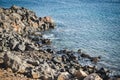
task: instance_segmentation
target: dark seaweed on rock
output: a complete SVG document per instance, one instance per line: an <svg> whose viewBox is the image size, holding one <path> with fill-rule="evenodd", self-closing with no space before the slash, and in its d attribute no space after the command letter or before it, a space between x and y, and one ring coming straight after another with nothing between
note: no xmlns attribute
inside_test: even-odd
<svg viewBox="0 0 120 80"><path fill-rule="evenodd" d="M90 55L83 53L79 48L78 52L72 51L67 49L58 51L53 49L50 47L42 48L46 46L50 45L51 41L50 39L44 39L42 36L41 32L47 30L55 28L55 24L52 19L52 18L48 16L41 18L42 17L37 17L34 12L27 9L23 7L19 7L14 5L10 8L6 9L7 8L0 8L0 70L0 79L5 80L7 76L9 80L13 80L15 76L21 80L34 80L38 79L43 80L113 80L118 78L116 77L110 77L109 74L110 72L104 68L99 69L95 66L87 65L85 66L81 65L80 61L79 60L87 58L91 63L97 63L100 59L100 57L91 57ZM3 72L7 71L7 75L2 74L1 70L3 70Z"/></svg>

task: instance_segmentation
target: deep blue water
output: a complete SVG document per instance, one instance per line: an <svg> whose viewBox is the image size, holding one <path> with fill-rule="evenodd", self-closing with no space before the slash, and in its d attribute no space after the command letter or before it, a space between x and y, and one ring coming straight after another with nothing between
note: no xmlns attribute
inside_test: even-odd
<svg viewBox="0 0 120 80"><path fill-rule="evenodd" d="M102 59L100 63L99 62L100 65L108 67L116 72L120 72L120 0L0 0L0 7L9 7L14 4L16 5L25 7L34 11L35 11L38 16L44 16L49 15L47 16L52 16L57 25L56 29L53 30L45 34L48 34L43 36L46 38L49 38L53 40L53 45L59 49L66 48L76 50L80 48L81 49L87 53L93 56L96 56L101 55L102 57Z"/></svg>

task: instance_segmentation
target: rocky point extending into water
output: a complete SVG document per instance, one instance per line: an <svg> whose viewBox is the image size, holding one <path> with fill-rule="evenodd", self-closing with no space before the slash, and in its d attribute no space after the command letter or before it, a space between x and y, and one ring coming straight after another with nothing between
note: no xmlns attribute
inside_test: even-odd
<svg viewBox="0 0 120 80"><path fill-rule="evenodd" d="M46 46L50 45L51 41L50 39L45 39L42 37L42 33L46 30L53 29L55 28L55 24L51 17L48 16L44 17L37 17L34 12L27 9L23 7L19 7L14 5L10 8L0 8L0 80L37 80L35 79L42 80L119 80L120 78L117 78L120 76L110 76L110 71L104 68L97 68L97 66L87 65L83 66L80 61L83 60L88 59L86 60L96 65L99 60L100 60L100 57L93 57L89 55L82 52L80 48L77 52L74 51L65 49L59 51L55 50L51 47ZM43 48L44 45L46 48Z"/></svg>

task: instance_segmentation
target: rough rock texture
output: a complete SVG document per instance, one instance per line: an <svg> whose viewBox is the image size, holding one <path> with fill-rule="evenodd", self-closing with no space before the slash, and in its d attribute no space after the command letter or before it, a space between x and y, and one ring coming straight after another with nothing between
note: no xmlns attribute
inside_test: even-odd
<svg viewBox="0 0 120 80"><path fill-rule="evenodd" d="M77 70L76 72L75 70L74 76L78 78L79 79L83 79L87 76L89 75L85 74L87 73L82 70Z"/></svg>
<svg viewBox="0 0 120 80"><path fill-rule="evenodd" d="M12 30L17 32L21 34L25 33L34 32L38 30L39 31L47 30L51 28L54 28L55 26L55 25L52 19L50 19L52 18L48 16L41 18L42 17L37 17L34 12L29 10L22 7L19 7L14 5L13 7L12 5L12 7L8 9L0 8L0 23L1 27L7 31L11 31Z"/></svg>
<svg viewBox="0 0 120 80"><path fill-rule="evenodd" d="M103 80L98 74L94 73L91 74L84 79L85 80Z"/></svg>

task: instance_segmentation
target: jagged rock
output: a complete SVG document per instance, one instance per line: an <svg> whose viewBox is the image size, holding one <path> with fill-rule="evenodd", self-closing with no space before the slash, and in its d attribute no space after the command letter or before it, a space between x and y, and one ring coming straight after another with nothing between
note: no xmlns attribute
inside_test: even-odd
<svg viewBox="0 0 120 80"><path fill-rule="evenodd" d="M81 49L78 49L78 53L82 54L80 53L82 52Z"/></svg>
<svg viewBox="0 0 120 80"><path fill-rule="evenodd" d="M89 75L85 78L83 79L86 80L103 80L98 74L94 73L93 73Z"/></svg>
<svg viewBox="0 0 120 80"><path fill-rule="evenodd" d="M70 80L70 74L67 72L63 72L58 76L57 80Z"/></svg>
<svg viewBox="0 0 120 80"><path fill-rule="evenodd" d="M92 62L97 63L100 59L102 57L99 56L97 57L92 57L90 58Z"/></svg>
<svg viewBox="0 0 120 80"><path fill-rule="evenodd" d="M78 78L76 79L82 79L86 77L87 75L88 77L87 73L80 69L81 70L78 70L74 72L74 76Z"/></svg>

